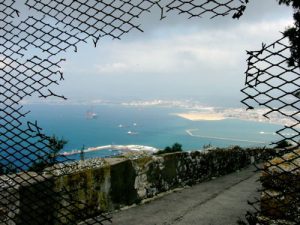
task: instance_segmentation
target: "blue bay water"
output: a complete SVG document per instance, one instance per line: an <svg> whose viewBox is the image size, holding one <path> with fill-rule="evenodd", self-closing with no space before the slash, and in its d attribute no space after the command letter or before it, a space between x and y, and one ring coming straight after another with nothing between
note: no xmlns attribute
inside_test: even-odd
<svg viewBox="0 0 300 225"><path fill-rule="evenodd" d="M76 149L81 149L84 144L86 148L113 144L120 145L127 145L132 144L152 146L158 148L163 148L177 142L182 144L184 150L197 150L208 144L218 147L226 147L234 145L245 147L264 146L280 138L273 134L282 127L279 125L234 119L229 119L218 121L190 121L179 117L173 114L183 112L183 109L177 108L149 107L132 107L117 105L109 105L93 106L92 109L99 117L95 119L86 119L86 113L92 107L82 105L29 105L24 108L31 110L28 119L32 121L37 120L39 125L43 128L43 132L49 135L54 134L67 140L68 142L63 151L70 151ZM107 151L100 151L98 152L90 153L89 157L111 154ZM193 136L188 135L187 130L191 132ZM133 135L128 134L129 131L137 134Z"/></svg>

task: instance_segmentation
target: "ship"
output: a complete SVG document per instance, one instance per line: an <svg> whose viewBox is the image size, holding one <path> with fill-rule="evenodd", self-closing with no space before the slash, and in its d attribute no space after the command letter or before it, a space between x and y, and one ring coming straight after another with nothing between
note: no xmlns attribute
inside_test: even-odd
<svg viewBox="0 0 300 225"><path fill-rule="evenodd" d="M138 133L139 132L134 132L129 130L127 133L129 135L137 135Z"/></svg>
<svg viewBox="0 0 300 225"><path fill-rule="evenodd" d="M98 118L98 114L95 112L91 111L87 111L86 114L86 118L89 119L97 119Z"/></svg>

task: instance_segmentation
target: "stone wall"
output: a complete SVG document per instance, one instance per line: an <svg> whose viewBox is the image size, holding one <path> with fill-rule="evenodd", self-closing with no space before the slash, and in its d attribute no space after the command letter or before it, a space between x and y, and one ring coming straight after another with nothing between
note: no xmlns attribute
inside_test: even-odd
<svg viewBox="0 0 300 225"><path fill-rule="evenodd" d="M259 149L251 149L245 150L238 148L207 151L203 152L186 152L165 154L158 156L152 156L135 159L118 158L100 159L102 163L100 166L76 170L71 170L67 173L57 174L46 173L47 179L37 174L19 174L16 176L10 176L9 180L16 181L18 177L28 176L27 182L17 182L1 189L1 196L9 195L9 193L14 192L16 197L8 202L4 202L5 198L0 198L0 221L6 221L6 224L27 224L28 220L37 222L31 222L30 225L46 224L74 224L74 222L97 215L101 212L106 212L118 209L123 206L135 204L140 202L144 199L152 197L160 193L176 188L194 184L233 172L245 167L270 152ZM1 180L6 179L9 177L2 177Z"/></svg>

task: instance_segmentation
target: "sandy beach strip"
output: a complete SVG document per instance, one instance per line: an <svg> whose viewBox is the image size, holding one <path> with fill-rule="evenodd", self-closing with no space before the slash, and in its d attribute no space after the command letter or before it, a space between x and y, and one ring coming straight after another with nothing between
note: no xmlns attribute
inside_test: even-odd
<svg viewBox="0 0 300 225"><path fill-rule="evenodd" d="M174 114L182 118L187 119L193 121L199 121L204 120L209 121L224 120L225 118L223 114L213 113L208 113L194 112L191 112L187 113L180 113Z"/></svg>

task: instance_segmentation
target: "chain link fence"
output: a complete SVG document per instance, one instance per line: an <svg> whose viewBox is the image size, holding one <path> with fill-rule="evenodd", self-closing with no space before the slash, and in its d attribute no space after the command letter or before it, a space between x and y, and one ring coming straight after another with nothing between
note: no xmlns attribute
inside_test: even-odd
<svg viewBox="0 0 300 225"><path fill-rule="evenodd" d="M100 39L107 36L118 40L125 34L133 30L142 31L140 18L145 14L160 9L162 19L172 14L183 14L186 18L201 17L213 18L230 15L234 18L239 18L244 11L248 1L232 0L163 0L159 1L123 0L28 0L21 3L11 0L0 0L0 102L1 106L0 119L0 197L0 224L82 224L110 224L111 218L95 206L91 210L90 205L77 199L78 189L68 190L62 186L58 189L53 187L52 179L60 177L75 169L80 170L88 166L61 156L57 158L55 153L63 146L64 141L44 134L37 122L25 120L28 113L21 105L22 100L34 95L44 99L51 96L67 99L63 95L54 93L51 89L54 85L59 85L64 78L61 68L65 52L77 52L80 44L91 44L96 47ZM292 147L279 148L277 161L271 160L261 169L265 175L263 180L263 199L253 203L260 224L270 224L270 221L287 218L295 224L299 223L299 185L297 186L299 163L299 111L299 66L289 67L287 63L290 56L290 44L286 36L269 45L263 45L261 50L248 52L248 68L246 74L246 87L241 91L247 96L242 102L250 109L263 106L270 110L264 115L287 119L287 124L276 133L282 137L277 146L285 142ZM28 198L20 199L19 191L23 191ZM59 213L54 214L53 208L60 208ZM18 10L17 3L23 6L22 10ZM22 188L27 184L32 188ZM42 185L34 186L35 181ZM101 165L101 161L93 163Z"/></svg>
<svg viewBox="0 0 300 225"><path fill-rule="evenodd" d="M0 179L0 224L10 225L15 224L29 225L60 224L109 224L112 219L97 206L92 207L85 202L81 201L75 196L81 191L77 189L69 190L63 187L55 188L52 181L75 170L80 170L89 166L81 162L74 162L65 157L57 156L58 152L64 146L64 141L44 134L42 129L35 121L26 121L26 115L30 112L24 111L21 101L34 95L41 98L54 97L66 99L63 95L54 93L51 89L54 85L59 85L63 79L62 64L65 52L77 52L80 44L92 44L96 47L101 38L108 36L114 39L119 39L125 34L133 30L143 31L140 22L141 16L156 9L160 9L162 19L173 13L184 14L187 18L198 17L214 17L230 15L234 18L239 18L245 9L247 1L235 0L192 0L188 1L178 0L153 1L149 0L106 0L102 1L92 0L27 0L23 2L12 0L0 0L0 102L1 106L0 119ZM94 162L93 166L101 165L101 160Z"/></svg>
<svg viewBox="0 0 300 225"><path fill-rule="evenodd" d="M289 38L283 35L283 37L269 45L263 44L260 50L247 52L248 56L248 68L246 72L246 86L242 91L247 97L242 101L250 110L256 107L264 107L268 109L264 116L268 118L272 117L287 123L282 128L276 132L281 138L275 145L277 150L274 158L267 159L267 162L262 166L256 166L262 173L260 181L262 183L261 198L256 201L251 203L255 210L253 213L248 212L247 217L249 224L300 224L300 216L300 199L299 175L300 161L299 142L300 138L299 121L300 99L300 71L298 65L289 65L292 47Z"/></svg>

